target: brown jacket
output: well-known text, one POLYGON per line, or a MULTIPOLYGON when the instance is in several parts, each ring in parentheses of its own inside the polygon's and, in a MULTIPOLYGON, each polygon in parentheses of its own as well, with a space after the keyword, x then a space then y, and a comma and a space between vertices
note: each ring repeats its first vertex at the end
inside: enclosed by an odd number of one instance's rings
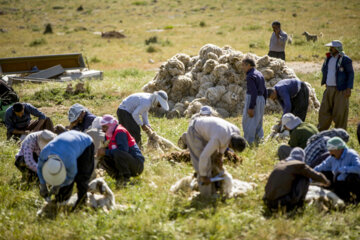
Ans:
POLYGON ((321 173, 317 172, 303 162, 296 160, 292 160, 288 161, 281 161, 276 165, 274 169, 270 175, 267 183, 265 187, 265 192, 264 199, 269 200, 275 200, 288 194, 291 192, 293 183, 297 178, 301 176, 309 178, 316 182, 320 182, 326 184, 327 180, 325 176, 321 173))

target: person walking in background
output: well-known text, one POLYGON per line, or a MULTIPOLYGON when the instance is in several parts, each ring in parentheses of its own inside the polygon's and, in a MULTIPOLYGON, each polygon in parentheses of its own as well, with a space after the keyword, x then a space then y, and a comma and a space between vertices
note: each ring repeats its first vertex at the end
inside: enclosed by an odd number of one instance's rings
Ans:
POLYGON ((278 21, 273 21, 272 26, 273 32, 270 39, 269 50, 268 56, 281 59, 285 61, 285 47, 288 37, 288 36, 285 32, 281 30, 281 23, 278 21))
POLYGON ((353 88, 354 76, 354 72, 351 59, 343 53, 343 47, 341 41, 335 40, 325 45, 326 46, 330 47, 329 51, 326 56, 322 69, 322 78, 321 85, 326 85, 326 88, 324 92, 319 112, 319 119, 318 117, 319 125, 318 127, 320 131, 329 129, 333 120, 335 123, 335 128, 342 128, 346 130, 349 110, 349 98, 351 95, 351 89, 353 88))
POLYGON ((148 119, 148 112, 151 107, 160 107, 167 111, 169 110, 168 97, 166 92, 162 90, 151 93, 136 93, 131 95, 124 99, 118 108, 117 113, 118 119, 120 124, 125 127, 130 134, 134 137, 137 144, 141 147, 141 133, 140 126, 145 132, 149 128, 151 128, 148 119), (142 118, 142 122, 140 119, 140 114, 142 118))
POLYGON ((244 133, 244 137, 247 141, 249 145, 255 142, 259 142, 259 140, 263 138, 264 134, 263 127, 263 118, 266 100, 267 92, 265 84, 265 80, 261 72, 255 69, 255 61, 249 58, 245 58, 242 62, 242 68, 246 73, 247 89, 244 109, 243 113, 242 124, 244 133))
POLYGON ((271 88, 267 88, 268 98, 272 99, 273 101, 277 100, 281 105, 283 109, 283 114, 291 113, 298 117, 303 121, 305 121, 307 113, 309 102, 309 90, 305 83, 306 82, 301 81, 295 78, 293 79, 286 79, 282 80, 277 83, 271 88))

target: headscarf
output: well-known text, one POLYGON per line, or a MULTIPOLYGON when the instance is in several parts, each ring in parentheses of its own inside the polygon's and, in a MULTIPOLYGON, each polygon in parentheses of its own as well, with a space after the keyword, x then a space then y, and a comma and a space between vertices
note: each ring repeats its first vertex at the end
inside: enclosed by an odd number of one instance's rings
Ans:
POLYGON ((108 139, 110 139, 112 136, 115 129, 118 124, 118 122, 112 115, 106 114, 102 117, 102 118, 100 122, 101 126, 105 126, 104 125, 108 126, 108 129, 105 134, 108 139))
POLYGON ((346 143, 339 137, 334 137, 330 139, 327 142, 327 148, 330 152, 330 150, 335 150, 346 149, 347 147, 346 143))
POLYGON ((295 147, 291 152, 289 156, 286 160, 286 161, 293 160, 298 160, 304 162, 305 157, 305 153, 304 150, 299 147, 295 147))

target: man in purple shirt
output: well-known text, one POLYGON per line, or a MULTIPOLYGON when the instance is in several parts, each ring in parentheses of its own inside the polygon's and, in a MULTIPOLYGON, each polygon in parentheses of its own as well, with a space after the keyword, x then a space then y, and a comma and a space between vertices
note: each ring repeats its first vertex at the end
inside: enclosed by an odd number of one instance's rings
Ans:
POLYGON ((285 79, 280 81, 272 88, 267 89, 268 98, 272 99, 273 101, 277 100, 281 105, 283 109, 283 114, 291 113, 298 117, 303 121, 305 121, 308 108, 309 98, 309 92, 308 88, 305 83, 295 78, 293 79, 285 79))
POLYGON ((244 133, 244 137, 250 145, 255 141, 259 141, 264 136, 263 127, 263 119, 264 111, 266 100, 267 92, 264 78, 261 72, 255 69, 255 61, 249 58, 245 58, 242 62, 242 67, 245 73, 246 71, 247 90, 244 110, 243 113, 242 124, 244 133))

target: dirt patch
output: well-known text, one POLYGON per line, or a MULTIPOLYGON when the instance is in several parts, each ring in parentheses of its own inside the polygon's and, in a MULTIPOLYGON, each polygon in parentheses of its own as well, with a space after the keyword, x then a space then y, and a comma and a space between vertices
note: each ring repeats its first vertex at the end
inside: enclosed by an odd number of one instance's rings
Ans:
MULTIPOLYGON (((295 73, 300 73, 305 74, 319 72, 321 71, 321 69, 323 62, 286 62, 286 64, 287 66, 295 71, 295 73)), ((358 60, 357 62, 353 62, 353 65, 354 71, 360 71, 360 63, 358 60)))

